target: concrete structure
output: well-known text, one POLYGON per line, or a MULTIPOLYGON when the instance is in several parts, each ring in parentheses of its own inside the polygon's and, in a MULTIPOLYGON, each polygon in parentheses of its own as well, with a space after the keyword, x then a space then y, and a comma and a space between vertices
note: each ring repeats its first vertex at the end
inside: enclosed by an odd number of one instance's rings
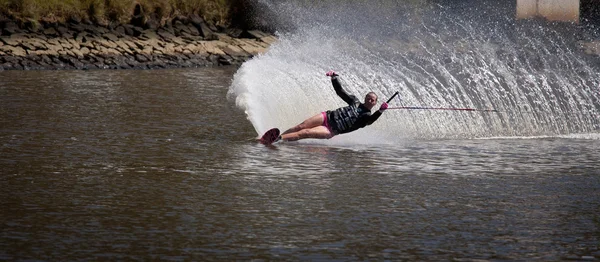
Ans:
POLYGON ((580 0, 517 0, 517 19, 524 19, 536 17, 543 17, 552 21, 570 21, 579 23, 580 19, 580 0))

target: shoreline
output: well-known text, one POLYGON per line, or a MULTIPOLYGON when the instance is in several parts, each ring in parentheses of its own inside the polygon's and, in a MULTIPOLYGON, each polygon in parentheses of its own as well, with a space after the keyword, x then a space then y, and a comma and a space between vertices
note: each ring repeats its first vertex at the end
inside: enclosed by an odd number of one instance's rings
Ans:
POLYGON ((231 65, 238 65, 263 52, 278 39, 274 35, 258 30, 244 30, 233 28, 219 29, 198 17, 191 17, 187 19, 176 20, 171 24, 155 29, 147 29, 129 24, 119 25, 114 27, 85 23, 48 24, 36 30, 19 28, 15 23, 8 22, 0 28, 0 71, 9 70, 111 69, 146 69, 179 68, 231 65))
MULTIPOLYGON (((100 69, 152 69, 185 68, 230 65, 239 65, 255 56, 263 53, 278 39, 275 35, 259 30, 244 30, 236 28, 219 28, 197 16, 176 19, 162 27, 136 26, 132 24, 102 25, 89 22, 49 23, 34 29, 28 28, 20 28, 15 21, 0 21, 0 71, 9 70, 77 70, 100 69)), ((577 50, 593 59, 600 58, 600 40, 577 41, 577 50)))

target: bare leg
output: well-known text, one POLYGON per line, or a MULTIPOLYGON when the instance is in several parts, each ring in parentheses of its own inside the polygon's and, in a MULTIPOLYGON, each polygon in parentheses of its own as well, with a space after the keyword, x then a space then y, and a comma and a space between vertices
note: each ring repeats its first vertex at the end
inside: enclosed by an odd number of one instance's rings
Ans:
POLYGON ((328 139, 332 137, 333 136, 327 127, 321 125, 319 126, 305 129, 299 130, 301 131, 292 132, 285 134, 281 135, 283 141, 294 141, 302 139, 310 138, 321 139, 328 139))
POLYGON ((322 113, 313 116, 305 120, 301 123, 287 130, 281 134, 282 136, 291 133, 300 131, 304 129, 308 129, 316 127, 321 126, 324 120, 322 113))

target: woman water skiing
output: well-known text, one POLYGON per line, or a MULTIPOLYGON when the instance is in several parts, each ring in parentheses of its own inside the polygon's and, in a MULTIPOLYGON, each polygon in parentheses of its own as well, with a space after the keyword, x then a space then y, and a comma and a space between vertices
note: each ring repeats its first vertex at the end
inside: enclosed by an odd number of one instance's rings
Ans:
POLYGON ((363 103, 354 95, 349 95, 343 88, 338 78, 338 74, 333 71, 330 71, 325 74, 330 77, 332 84, 337 95, 345 101, 348 105, 334 110, 324 111, 305 120, 301 123, 285 131, 275 140, 292 141, 309 138, 318 139, 329 139, 337 135, 351 132, 371 124, 377 120, 388 107, 388 105, 385 101, 376 112, 371 115, 371 109, 376 105, 378 98, 374 92, 367 93, 363 103))

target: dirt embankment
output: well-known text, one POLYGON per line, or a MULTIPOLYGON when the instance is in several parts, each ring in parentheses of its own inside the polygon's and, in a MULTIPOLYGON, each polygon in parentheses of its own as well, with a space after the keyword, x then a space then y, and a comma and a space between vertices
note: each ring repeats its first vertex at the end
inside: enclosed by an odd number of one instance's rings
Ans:
POLYGON ((277 39, 274 35, 257 30, 245 30, 230 28, 219 28, 205 21, 199 15, 175 19, 170 23, 159 28, 145 28, 128 24, 111 27, 88 23, 76 22, 45 24, 34 30, 21 28, 13 20, 0 21, 0 70, 78 69, 139 69, 172 68, 240 64, 250 58, 263 52, 277 39))

